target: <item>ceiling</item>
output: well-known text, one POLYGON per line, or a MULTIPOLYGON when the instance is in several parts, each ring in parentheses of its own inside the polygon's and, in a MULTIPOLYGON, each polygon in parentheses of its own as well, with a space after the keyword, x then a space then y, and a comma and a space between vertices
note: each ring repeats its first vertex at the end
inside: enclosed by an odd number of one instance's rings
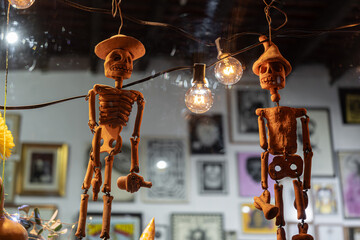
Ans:
MULTIPOLYGON (((214 42, 219 36, 226 40, 238 33, 246 33, 231 41, 222 41, 225 51, 234 52, 258 42, 259 33, 268 35, 268 26, 264 12, 265 3, 259 0, 123 0, 121 6, 124 17, 124 25, 120 33, 135 37, 143 42, 148 53, 139 62, 136 67, 144 69, 154 56, 164 56, 185 59, 190 66, 194 62, 204 62, 208 64, 215 61, 217 53, 214 42), (182 29, 201 41, 201 44, 170 28, 142 25, 134 22, 131 18, 166 23, 182 29)), ((105 10, 105 13, 83 11, 69 5, 66 0, 36 0, 33 6, 25 10, 11 8, 9 30, 19 32, 20 42, 9 47, 10 69, 39 69, 43 71, 77 70, 90 69, 97 72, 98 60, 93 53, 94 46, 99 42, 117 33, 120 25, 120 17, 111 17, 111 0, 71 0, 78 4, 105 10)), ((339 79, 344 72, 351 68, 360 67, 360 26, 331 32, 324 31, 341 26, 360 22, 360 4, 358 0, 345 0, 341 1, 327 0, 278 0, 274 5, 286 13, 288 20, 286 25, 279 30, 272 32, 272 39, 295 68, 301 64, 316 63, 325 64, 328 68, 333 82, 339 79)), ((236 56, 248 67, 263 53, 263 47, 258 47, 236 56)), ((7 0, 0 3, 1 17, 1 35, 3 40, 6 29, 6 18, 7 0)), ((278 11, 271 9, 272 27, 281 26, 285 17, 278 11)), ((1 40, 1 55, 5 56, 5 41, 1 40)), ((1 67, 5 66, 4 57, 1 57, 1 67)))

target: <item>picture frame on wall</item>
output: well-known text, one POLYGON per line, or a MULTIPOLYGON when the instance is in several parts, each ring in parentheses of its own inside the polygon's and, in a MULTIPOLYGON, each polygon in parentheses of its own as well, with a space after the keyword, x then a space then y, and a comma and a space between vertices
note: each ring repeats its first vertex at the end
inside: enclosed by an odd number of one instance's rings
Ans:
POLYGON ((172 240, 181 240, 186 239, 190 240, 205 239, 210 239, 224 240, 223 225, 223 214, 211 213, 202 214, 196 213, 188 213, 190 214, 182 213, 175 213, 171 215, 172 235, 172 240))
POLYGON ((360 124, 360 88, 339 88, 339 93, 341 108, 343 123, 348 124, 360 124))
POLYGON ((344 232, 345 238, 347 240, 360 240, 360 228, 359 226, 355 226, 353 227, 348 227, 344 228, 344 232))
POLYGON ((341 187, 342 185, 343 208, 345 218, 360 218, 360 151, 344 151, 342 152, 338 152, 339 163, 340 177, 341 187))
MULTIPOLYGON (((16 178, 16 174, 18 162, 10 160, 6 160, 5 163, 4 180, 3 178, 4 193, 5 203, 9 204, 14 202, 15 193, 16 187, 15 189, 16 178)), ((0 172, 3 172, 3 164, 0 164, 0 172)))
MULTIPOLYGON (((120 176, 125 176, 129 174, 130 169, 131 165, 131 146, 127 144, 123 144, 121 148, 121 152, 114 156, 112 172, 111 177, 111 182, 115 184, 120 176)), ((115 189, 110 193, 114 197, 113 202, 133 202, 135 198, 135 195, 126 191, 122 190, 115 189)), ((102 176, 105 176, 105 159, 108 155, 108 153, 104 152, 100 153, 101 171, 102 176)), ((84 176, 90 159, 90 155, 92 147, 89 143, 89 147, 86 153, 84 164, 84 176)), ((102 199, 103 195, 105 195, 101 190, 98 194, 98 199, 102 199)), ((89 199, 92 199, 93 192, 88 190, 89 199)), ((89 201, 90 203, 93 201, 89 201)))
POLYGON ((21 149, 19 138, 20 134, 20 127, 21 115, 19 114, 6 113, 6 124, 9 130, 10 130, 13 137, 13 141, 15 145, 11 150, 12 155, 11 155, 10 159, 18 159, 21 149))
MULTIPOLYGON (((307 114, 309 117, 309 130, 311 145, 313 153, 312 164, 312 169, 311 173, 313 177, 331 177, 335 176, 334 159, 334 154, 332 138, 330 117, 329 116, 329 109, 325 108, 307 108, 307 114)), ((300 117, 297 120, 297 154, 303 158, 303 148, 302 127, 300 117)))
POLYGON ((186 140, 182 138, 164 137, 143 137, 141 141, 141 160, 142 158, 141 168, 144 173, 144 177, 146 181, 152 181, 152 188, 148 189, 145 189, 141 192, 143 201, 150 202, 165 202, 169 203, 182 202, 187 202, 188 198, 188 180, 189 182, 188 169, 189 165, 188 148, 186 140))
MULTIPOLYGON (((142 231, 142 213, 117 213, 112 212, 111 215, 110 229, 109 234, 111 239, 139 239, 141 235, 142 231)), ((102 212, 88 212, 87 217, 88 218, 86 228, 86 240, 98 239, 100 238, 102 222, 103 222, 102 217, 102 212)))
POLYGON ((228 107, 229 105, 230 123, 229 121, 230 131, 230 138, 231 142, 236 143, 259 143, 258 118, 255 112, 257 108, 265 108, 270 107, 270 96, 267 90, 262 89, 258 84, 254 85, 246 86, 241 85, 236 85, 230 89, 227 90, 227 93, 229 102, 228 107))
POLYGON ((314 207, 314 213, 318 221, 320 217, 326 219, 332 218, 337 218, 342 216, 340 214, 342 206, 341 203, 341 197, 338 180, 337 178, 313 178, 310 191, 311 191, 313 197, 314 207))
MULTIPOLYGON (((344 238, 344 230, 343 226, 339 225, 331 224, 322 224, 316 226, 316 239, 323 240, 340 240, 344 238)), ((345 238, 348 239, 350 238, 345 238)))
POLYGON ((190 142, 191 154, 225 154, 225 148, 223 136, 223 123, 221 114, 207 115, 198 115, 192 114, 189 118, 189 132, 190 142))
POLYGON ((243 233, 246 234, 276 234, 277 228, 275 224, 275 219, 269 220, 267 220, 264 216, 263 212, 254 207, 254 205, 250 203, 243 203, 240 207, 240 212, 242 225, 241 228, 243 233))
POLYGON ((226 162, 224 161, 202 161, 202 160, 197 162, 198 175, 199 189, 200 194, 227 194, 227 182, 226 175, 227 177, 226 162))
POLYGON ((31 143, 24 143, 22 149, 22 155, 18 178, 17 193, 20 195, 48 195, 63 196, 65 193, 66 179, 68 152, 68 148, 67 144, 53 144, 31 143))
MULTIPOLYGON (((237 159, 238 175, 238 179, 239 195, 243 197, 250 197, 259 196, 262 194, 263 190, 261 186, 261 152, 237 152, 236 155, 237 159)), ((268 182, 269 190, 272 196, 274 196, 274 187, 275 181, 268 176, 268 182)), ((271 159, 268 160, 271 161, 271 159)))

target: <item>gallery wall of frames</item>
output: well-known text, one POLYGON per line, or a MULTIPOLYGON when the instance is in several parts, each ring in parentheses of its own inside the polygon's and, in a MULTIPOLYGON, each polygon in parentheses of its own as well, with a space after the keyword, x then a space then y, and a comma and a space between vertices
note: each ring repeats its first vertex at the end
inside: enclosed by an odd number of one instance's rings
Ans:
MULTIPOLYGON (((114 157, 113 180, 112 234, 129 234, 137 239, 145 224, 154 216, 158 240, 210 239, 221 240, 274 239, 276 228, 273 223, 265 220, 261 212, 252 207, 253 197, 261 194, 260 179, 260 155, 262 150, 259 145, 256 108, 272 106, 268 93, 260 89, 256 77, 247 70, 241 81, 230 89, 218 84, 209 69, 208 79, 214 95, 214 107, 206 114, 194 115, 187 110, 184 101, 184 95, 191 80, 191 72, 174 72, 132 88, 144 93, 146 101, 140 139, 140 172, 146 180, 152 181, 154 187, 131 194, 118 190, 115 183, 117 178, 128 173, 130 166, 130 141, 133 125, 126 126, 122 135, 123 144, 122 153, 114 157)), ((307 211, 307 221, 310 226, 310 233, 318 240, 360 239, 360 88, 358 82, 358 73, 349 71, 337 85, 330 85, 328 71, 322 66, 303 66, 297 68, 288 79, 287 86, 281 93, 283 105, 307 108, 310 119, 310 134, 314 153, 310 202, 307 211)), ((79 212, 81 186, 89 157, 92 135, 88 127, 88 108, 85 98, 40 109, 7 112, 7 123, 14 136, 16 147, 13 155, 6 165, 6 211, 16 211, 17 207, 23 204, 39 207, 43 217, 50 216, 55 209, 59 209, 59 218, 70 226, 75 223, 79 212)), ((112 84, 101 74, 94 75, 88 72, 53 72, 49 73, 35 72, 13 72, 9 75, 8 106, 34 104, 87 93, 95 83, 112 84)), ((296 212, 293 208, 292 183, 284 180, 284 192, 286 227, 288 237, 297 231, 296 212)), ((89 202, 88 215, 91 219, 86 234, 96 237, 96 225, 101 224, 102 204, 101 195, 98 202, 89 202)), ((146 71, 133 73, 132 79, 138 79, 150 72, 160 70, 173 65, 168 59, 155 59, 146 71)), ((302 136, 298 135, 298 154, 302 155, 302 136)), ((71 229, 65 239, 75 233, 71 229)))

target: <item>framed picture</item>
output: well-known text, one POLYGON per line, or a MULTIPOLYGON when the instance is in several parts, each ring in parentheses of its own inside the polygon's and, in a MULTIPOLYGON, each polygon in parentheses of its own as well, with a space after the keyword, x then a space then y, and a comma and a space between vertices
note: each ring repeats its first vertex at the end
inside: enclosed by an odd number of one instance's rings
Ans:
POLYGON ((250 87, 246 86, 238 85, 228 90, 229 109, 230 117, 229 116, 230 122, 229 124, 230 128, 230 139, 232 142, 251 143, 259 143, 258 121, 258 117, 255 112, 257 108, 266 108, 270 106, 270 97, 268 91, 260 88, 260 86, 255 85, 250 87))
POLYGON ((340 104, 341 102, 342 118, 344 123, 349 124, 360 124, 360 88, 354 88, 348 89, 344 88, 340 88, 339 90, 340 104))
POLYGON ((210 214, 212 213, 204 214, 185 214, 177 213, 172 215, 171 221, 172 227, 172 240, 182 240, 186 239, 191 240, 205 239, 209 239, 224 240, 223 231, 223 218, 222 214, 210 214))
POLYGON ((338 152, 339 159, 340 179, 341 179, 342 193, 343 198, 344 214, 346 218, 360 218, 360 151, 348 152, 338 152))
POLYGON ((21 150, 19 138, 20 134, 20 124, 21 116, 18 114, 16 114, 6 113, 6 124, 8 128, 11 132, 13 137, 13 142, 14 140, 15 147, 12 148, 11 153, 12 151, 12 156, 9 158, 18 158, 20 151, 21 150))
POLYGON ((241 219, 242 225, 242 230, 244 234, 272 234, 276 233, 277 229, 277 227, 275 224, 275 219, 269 220, 267 220, 264 216, 263 212, 255 208, 253 204, 242 204, 240 208, 241 219))
POLYGON ((360 227, 346 227, 344 230, 345 239, 348 240, 360 240, 360 227))
POLYGON ((340 217, 340 208, 342 208, 340 197, 339 187, 338 183, 337 178, 312 178, 311 190, 312 194, 314 203, 314 213, 317 218, 324 218, 328 219, 332 217, 340 217))
MULTIPOLYGON (((121 152, 114 156, 113 166, 112 171, 111 177, 111 181, 116 188, 117 179, 121 176, 125 176, 129 174, 131 165, 131 149, 130 145, 123 144, 121 148, 121 152)), ((130 193, 126 191, 113 188, 111 195, 115 197, 113 201, 126 202, 134 202, 135 194, 130 193)), ((105 152, 100 154, 100 159, 102 168, 101 171, 102 176, 105 176, 105 158, 109 155, 105 152)), ((86 160, 84 166, 84 175, 88 165, 91 148, 91 143, 86 154, 86 160)), ((93 193, 91 189, 88 191, 89 199, 93 199, 92 198, 93 193)), ((104 194, 101 190, 98 195, 98 199, 101 199, 104 194)), ((91 200, 88 202, 92 202, 91 200)))
MULTIPOLYGON (((343 226, 339 225, 328 224, 324 225, 317 225, 316 228, 316 239, 319 240, 340 240, 344 239, 344 233, 343 226)), ((346 238, 349 239, 351 238, 346 238)))
MULTIPOLYGON (((122 239, 128 239, 130 240, 135 239, 139 239, 142 231, 142 215, 139 213, 116 213, 112 212, 111 214, 110 229, 109 234, 111 239, 122 239)), ((102 213, 89 212, 87 215, 86 238, 84 239, 92 240, 99 239, 100 237, 102 226, 102 213)))
MULTIPOLYGON (((333 154, 334 156, 331 130, 331 126, 329 116, 329 112, 327 108, 307 108, 307 114, 310 118, 309 123, 309 131, 311 144, 313 153, 312 166, 312 173, 311 171, 313 177, 331 177, 335 176, 333 154)), ((298 117, 297 128, 297 145, 297 154, 303 158, 302 130, 301 121, 298 117)))
POLYGON ((223 137, 223 128, 222 117, 220 114, 212 115, 197 115, 191 114, 189 121, 189 125, 191 152, 193 154, 225 154, 225 149, 223 137))
POLYGON ((68 146, 65 144, 43 144, 23 143, 21 163, 18 176, 17 192, 21 195, 53 195, 62 196, 65 194, 66 176, 68 152, 68 146))
MULTIPOLYGON (((250 197, 259 196, 262 194, 263 190, 261 186, 261 152, 238 152, 237 155, 238 179, 239 195, 245 197, 250 197)), ((268 176, 268 189, 273 197, 274 195, 274 187, 275 181, 268 176)), ((269 156, 269 162, 271 162, 271 158, 269 156)))
POLYGON ((201 194, 227 194, 227 182, 226 178, 227 174, 226 167, 226 161, 198 161, 197 163, 199 182, 199 189, 201 194))
MULTIPOLYGON (((287 239, 292 239, 293 236, 299 234, 298 226, 298 222, 287 222, 285 227, 284 228, 286 229, 286 233, 287 239)), ((315 237, 315 226, 312 224, 310 224, 306 221, 308 224, 308 234, 309 234, 315 238, 313 239, 321 240, 316 238, 315 237)))
POLYGON ((152 188, 142 190, 142 196, 144 201, 153 202, 186 202, 188 198, 188 148, 185 140, 180 138, 158 138, 142 138, 141 144, 141 149, 142 163, 141 167, 145 172, 144 177, 146 181, 152 181, 152 188))
POLYGON ((170 236, 169 235, 169 230, 167 225, 158 224, 154 224, 156 225, 155 228, 155 240, 169 240, 170 236))
MULTIPOLYGON (((14 199, 15 191, 15 185, 16 179, 15 180, 16 173, 17 163, 16 161, 6 160, 5 163, 4 179, 3 179, 5 203, 10 204, 8 203, 13 203, 14 199)), ((0 171, 2 174, 3 170, 3 164, 0 164, 0 171)))
POLYGON ((236 231, 226 231, 225 234, 225 240, 237 240, 237 235, 236 231))

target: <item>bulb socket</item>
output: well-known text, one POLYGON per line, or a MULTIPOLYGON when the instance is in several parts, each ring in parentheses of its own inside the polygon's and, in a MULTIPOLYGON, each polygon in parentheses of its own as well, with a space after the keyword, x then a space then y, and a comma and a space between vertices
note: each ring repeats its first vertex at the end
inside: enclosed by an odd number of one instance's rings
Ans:
POLYGON ((196 84, 202 83, 204 84, 206 83, 205 78, 206 64, 200 63, 195 63, 194 66, 193 79, 193 83, 196 84))

